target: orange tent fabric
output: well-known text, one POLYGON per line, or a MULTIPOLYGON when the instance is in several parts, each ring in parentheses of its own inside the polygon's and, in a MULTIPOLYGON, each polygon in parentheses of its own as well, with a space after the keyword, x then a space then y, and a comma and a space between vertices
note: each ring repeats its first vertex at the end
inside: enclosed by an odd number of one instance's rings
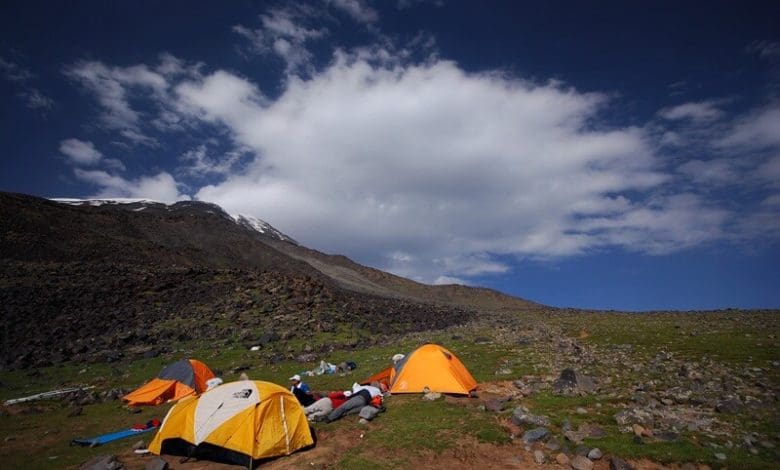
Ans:
POLYGON ((203 362, 193 359, 177 361, 165 368, 158 376, 132 392, 124 396, 123 400, 127 401, 129 406, 148 405, 158 405, 170 401, 178 400, 184 397, 201 393, 207 389, 206 381, 214 377, 213 373, 203 362))
POLYGON ((442 346, 434 344, 427 344, 418 348, 396 364, 366 379, 363 383, 386 380, 389 386, 389 391, 394 394, 403 393, 421 393, 426 389, 437 392, 455 394, 467 394, 477 386, 477 382, 459 359, 451 352, 442 346))

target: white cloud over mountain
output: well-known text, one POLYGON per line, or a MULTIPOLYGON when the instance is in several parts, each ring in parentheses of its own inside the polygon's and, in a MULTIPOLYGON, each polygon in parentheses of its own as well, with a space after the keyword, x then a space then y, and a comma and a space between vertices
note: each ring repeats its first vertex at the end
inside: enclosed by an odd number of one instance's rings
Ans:
MULTIPOLYGON (((495 71, 472 73, 432 53, 423 62, 411 62, 407 51, 387 42, 335 53, 328 66, 315 71, 307 44, 327 36, 327 29, 299 23, 308 13, 287 9, 262 14, 259 28, 237 25, 232 30, 252 44, 256 53, 279 55, 286 63, 281 92, 270 98, 252 78, 204 64, 190 65, 171 55, 161 55, 159 65, 110 66, 96 61, 76 63, 66 73, 91 93, 100 106, 102 126, 132 142, 155 145, 167 134, 211 127, 223 138, 219 145, 199 144, 177 154, 176 166, 129 179, 101 170, 75 169, 75 176, 98 187, 98 197, 144 197, 168 202, 193 197, 222 205, 229 211, 257 215, 307 245, 328 252, 347 253, 361 262, 427 282, 468 282, 468 278, 503 273, 510 269, 507 258, 552 258, 614 248, 657 255, 722 239, 744 240, 754 236, 778 236, 780 228, 770 217, 778 211, 776 177, 780 174, 780 115, 773 105, 733 118, 722 107, 722 98, 691 102, 662 108, 647 126, 607 126, 603 117, 615 104, 609 93, 585 93, 557 82, 539 83, 495 71), (766 189, 762 204, 744 211, 716 191, 749 183, 766 189), (666 153, 684 145, 701 153, 678 161, 666 153), (139 99, 152 104, 141 111, 132 102, 139 99), (190 182, 188 191, 171 175, 190 182)), ((72 139, 62 142, 61 151, 81 166, 97 162, 102 156, 90 143, 72 139)), ((375 21, 362 1, 331 2, 365 25, 375 21)))

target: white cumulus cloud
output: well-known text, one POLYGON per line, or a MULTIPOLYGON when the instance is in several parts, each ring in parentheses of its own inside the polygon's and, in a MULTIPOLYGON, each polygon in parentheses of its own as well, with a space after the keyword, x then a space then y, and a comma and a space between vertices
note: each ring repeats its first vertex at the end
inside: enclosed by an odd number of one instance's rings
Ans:
MULTIPOLYGON (((175 87, 182 107, 194 117, 228 128, 235 143, 251 148, 257 157, 243 172, 231 175, 222 183, 201 188, 196 197, 223 205, 233 211, 260 215, 305 243, 328 251, 353 254, 361 261, 430 282, 444 276, 455 277, 506 272, 508 267, 493 260, 494 255, 541 257, 581 253, 600 246, 631 244, 636 250, 668 251, 691 242, 684 230, 659 232, 652 223, 664 220, 667 203, 677 216, 695 211, 698 200, 691 200, 681 209, 678 200, 660 200, 643 215, 643 195, 663 184, 669 178, 657 170, 657 161, 641 128, 593 130, 588 125, 609 102, 604 94, 581 93, 556 83, 536 84, 496 74, 468 74, 451 62, 437 61, 422 65, 379 65, 382 61, 339 53, 330 67, 309 79, 292 79, 277 100, 268 101, 251 81, 222 70, 175 87), (619 192, 634 193, 631 200, 619 192), (396 253, 412 254, 401 260, 396 253), (584 220, 592 224, 582 231, 584 220)), ((718 221, 701 216, 710 226, 718 221)))
POLYGON ((168 203, 177 201, 190 199, 187 195, 180 193, 176 181, 168 172, 161 172, 153 176, 144 176, 134 179, 128 179, 99 170, 84 170, 76 167, 74 174, 78 179, 95 185, 100 189, 92 197, 99 198, 144 198, 168 203))
POLYGON ((93 143, 89 141, 84 141, 74 138, 61 141, 59 148, 60 152, 69 157, 71 162, 78 165, 96 165, 103 157, 102 153, 95 148, 93 143))

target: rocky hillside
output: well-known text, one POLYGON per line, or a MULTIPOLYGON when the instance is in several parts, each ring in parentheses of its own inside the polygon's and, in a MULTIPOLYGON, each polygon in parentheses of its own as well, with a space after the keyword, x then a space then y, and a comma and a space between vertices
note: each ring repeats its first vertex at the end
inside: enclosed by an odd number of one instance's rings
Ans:
POLYGON ((2 366, 8 368, 36 366, 69 360, 112 361, 127 355, 156 355, 173 343, 198 340, 227 344, 233 342, 264 345, 273 357, 291 353, 280 345, 300 340, 310 347, 349 348, 367 344, 396 333, 434 329, 460 324, 474 318, 478 309, 533 308, 537 305, 493 291, 456 286, 427 286, 359 265, 343 257, 327 255, 305 248, 258 219, 230 216, 217 206, 199 202, 183 202, 167 205, 145 201, 100 204, 52 201, 18 194, 0 193, 0 303, 2 310, 2 366), (326 339, 320 346, 313 338, 326 339))

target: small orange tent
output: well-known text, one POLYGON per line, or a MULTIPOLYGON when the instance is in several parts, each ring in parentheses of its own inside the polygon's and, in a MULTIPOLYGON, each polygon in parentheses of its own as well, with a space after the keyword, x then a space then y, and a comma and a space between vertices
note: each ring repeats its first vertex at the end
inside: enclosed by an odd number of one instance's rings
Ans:
POLYGON ((207 389, 206 381, 216 376, 204 363, 194 359, 184 359, 169 365, 155 378, 123 397, 123 400, 127 401, 129 406, 146 405, 157 405, 172 400, 177 400, 186 396, 202 393, 207 389))
POLYGON ((390 392, 395 394, 404 393, 421 393, 426 389, 437 392, 455 394, 467 394, 472 390, 476 388, 477 382, 458 358, 444 347, 434 344, 425 344, 414 351, 393 366, 383 370, 366 379, 363 383, 369 383, 374 381, 383 382, 388 385, 390 392))

